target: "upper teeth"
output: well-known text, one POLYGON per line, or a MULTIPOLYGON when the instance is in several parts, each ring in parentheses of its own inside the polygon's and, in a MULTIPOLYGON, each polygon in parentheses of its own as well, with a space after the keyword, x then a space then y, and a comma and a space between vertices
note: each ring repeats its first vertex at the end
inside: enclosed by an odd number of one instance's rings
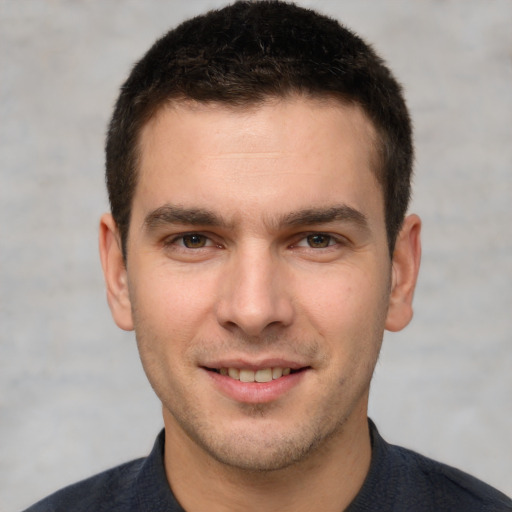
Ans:
POLYGON ((271 381, 290 374, 291 370, 290 368, 285 368, 279 367, 262 369, 255 371, 248 369, 231 368, 220 368, 219 372, 221 375, 228 376, 236 380, 239 380, 243 382, 258 382, 262 383, 271 381))

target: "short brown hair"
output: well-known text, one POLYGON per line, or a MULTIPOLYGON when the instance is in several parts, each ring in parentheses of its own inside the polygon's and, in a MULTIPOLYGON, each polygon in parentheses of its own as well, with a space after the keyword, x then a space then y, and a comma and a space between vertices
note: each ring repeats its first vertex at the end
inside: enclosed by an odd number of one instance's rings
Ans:
POLYGON ((141 129, 162 105, 169 101, 184 99, 244 106, 260 102, 269 97, 284 97, 294 93, 338 98, 342 102, 360 105, 377 130, 379 166, 375 171, 384 193, 386 227, 389 247, 391 254, 408 206, 413 157, 412 128, 401 87, 381 59, 367 43, 334 20, 310 10, 280 1, 239 1, 234 4, 188 20, 159 39, 135 66, 121 89, 108 130, 106 145, 106 179, 112 214, 119 230, 125 259, 132 203, 136 186, 139 155, 138 143, 141 129))

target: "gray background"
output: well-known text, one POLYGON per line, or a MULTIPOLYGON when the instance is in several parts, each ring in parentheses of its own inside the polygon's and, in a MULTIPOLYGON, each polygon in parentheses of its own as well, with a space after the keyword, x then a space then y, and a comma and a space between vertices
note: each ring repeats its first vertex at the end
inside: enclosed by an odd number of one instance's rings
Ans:
MULTIPOLYGON (((162 424, 159 406, 140 368, 133 336, 116 329, 106 306, 97 252, 97 221, 107 205, 103 184, 103 134, 117 91, 129 68, 159 35, 184 18, 225 1, 84 1, 0 0, 0 511, 14 512, 61 486, 147 452, 162 424)), ((333 15, 373 42, 404 84, 416 127, 417 151, 414 209, 424 219, 424 255, 413 324, 402 333, 387 336, 373 386, 371 414, 386 438, 471 472, 510 494, 512 490, 512 333, 512 4, 511 0, 323 1, 299 2, 333 15)))

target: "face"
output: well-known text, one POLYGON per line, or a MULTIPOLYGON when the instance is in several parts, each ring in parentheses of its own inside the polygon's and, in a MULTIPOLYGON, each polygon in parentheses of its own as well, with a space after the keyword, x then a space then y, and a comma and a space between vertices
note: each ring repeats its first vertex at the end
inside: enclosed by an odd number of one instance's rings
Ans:
POLYGON ((250 110, 231 109, 218 105, 181 104, 163 109, 142 131, 139 181, 133 202, 126 269, 122 264, 114 225, 103 221, 102 253, 113 316, 122 328, 135 330, 143 366, 163 405, 166 430, 183 443, 221 462, 239 468, 267 470, 282 468, 305 458, 331 440, 340 438, 348 425, 365 425, 369 385, 385 328, 395 306, 392 297, 396 279, 388 253, 382 192, 372 171, 374 134, 371 124, 358 108, 303 98, 269 101, 250 110))

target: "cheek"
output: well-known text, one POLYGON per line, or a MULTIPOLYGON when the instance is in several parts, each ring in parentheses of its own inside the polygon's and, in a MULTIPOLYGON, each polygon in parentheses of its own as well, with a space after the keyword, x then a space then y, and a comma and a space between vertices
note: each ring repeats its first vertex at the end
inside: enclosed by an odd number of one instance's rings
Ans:
POLYGON ((146 272, 143 279, 137 279, 129 291, 138 316, 142 317, 156 327, 161 326, 167 331, 182 333, 184 328, 196 326, 198 318, 204 317, 205 313, 211 305, 213 298, 213 284, 202 278, 200 273, 172 271, 163 266, 152 273, 146 272))
POLYGON ((359 344, 369 338, 373 341, 376 333, 383 332, 388 300, 388 285, 381 273, 369 271, 368 267, 362 268, 351 266, 339 270, 339 272, 329 272, 312 282, 303 279, 297 295, 301 297, 300 306, 303 310, 304 315, 320 335, 329 342, 338 345, 340 337, 344 341, 343 346, 350 350, 350 339, 359 344))
POLYGON ((306 273, 296 276, 297 296, 301 297, 300 302, 316 314, 325 326, 337 317, 343 316, 349 312, 356 310, 360 304, 367 302, 368 298, 368 293, 371 288, 370 281, 361 269, 347 268, 340 269, 328 269, 324 272, 306 273))
POLYGON ((142 279, 134 279, 130 287, 130 292, 137 343, 144 368, 152 385, 162 399, 161 393, 166 387, 165 382, 173 382, 185 367, 191 365, 187 352, 197 333, 200 320, 204 315, 204 306, 200 303, 204 295, 196 291, 194 286, 188 286, 187 280, 172 276, 161 270, 157 272, 145 272, 142 279))

